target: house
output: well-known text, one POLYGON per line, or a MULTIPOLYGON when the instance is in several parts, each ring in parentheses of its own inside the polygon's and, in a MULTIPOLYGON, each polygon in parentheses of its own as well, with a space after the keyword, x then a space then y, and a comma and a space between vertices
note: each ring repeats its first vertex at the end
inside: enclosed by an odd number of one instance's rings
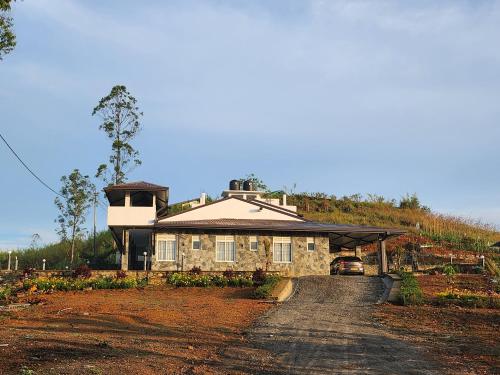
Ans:
POLYGON ((241 187, 234 179, 218 200, 207 202, 206 194, 201 194, 199 201, 189 200, 189 208, 176 213, 170 213, 168 203, 169 188, 141 181, 110 186, 104 190, 109 201, 107 222, 119 250, 121 269, 126 270, 141 270, 146 266, 147 270, 160 271, 190 270, 193 266, 199 267, 204 271, 223 271, 229 268, 238 271, 251 271, 262 268, 292 276, 313 275, 328 275, 331 261, 341 249, 359 249, 360 246, 377 242, 379 250, 379 273, 388 272, 385 245, 387 239, 404 234, 403 230, 351 225, 319 223, 307 220, 297 213, 297 208, 287 204, 286 194, 280 199, 268 199, 259 191, 255 191, 248 181, 241 187))

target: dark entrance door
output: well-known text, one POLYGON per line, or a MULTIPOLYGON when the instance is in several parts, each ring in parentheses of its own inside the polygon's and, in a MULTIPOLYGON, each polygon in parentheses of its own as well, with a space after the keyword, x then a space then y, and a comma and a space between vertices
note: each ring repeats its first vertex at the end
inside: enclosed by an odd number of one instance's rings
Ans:
POLYGON ((152 230, 148 229, 137 229, 129 231, 129 270, 144 270, 144 252, 148 253, 147 254, 147 269, 150 269, 150 259, 152 246, 152 230))

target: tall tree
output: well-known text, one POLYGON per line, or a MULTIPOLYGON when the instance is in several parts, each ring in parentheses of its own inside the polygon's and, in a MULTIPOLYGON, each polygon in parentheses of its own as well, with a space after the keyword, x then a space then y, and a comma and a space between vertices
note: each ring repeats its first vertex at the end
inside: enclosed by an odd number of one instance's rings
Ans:
POLYGON ((98 114, 103 119, 99 129, 103 130, 112 141, 112 152, 109 158, 109 164, 101 164, 98 168, 96 176, 102 178, 106 184, 118 184, 126 181, 126 175, 135 167, 141 164, 138 151, 134 149, 130 143, 135 137, 141 129, 140 123, 140 119, 143 114, 136 105, 137 101, 127 90, 125 86, 121 85, 117 85, 112 88, 110 94, 102 98, 99 103, 93 110, 92 115, 98 114))
POLYGON ((0 0, 0 60, 2 60, 4 55, 6 55, 11 52, 14 48, 16 44, 16 39, 15 35, 13 31, 13 24, 12 17, 10 17, 11 4, 12 0, 0 0))
POLYGON ((60 190, 61 197, 55 198, 55 203, 60 212, 56 221, 61 226, 57 231, 63 241, 70 241, 71 245, 70 252, 70 263, 73 267, 75 251, 75 241, 83 236, 84 230, 83 226, 87 212, 91 204, 95 187, 90 181, 89 176, 83 176, 78 169, 74 169, 70 175, 61 177, 62 186, 60 190))

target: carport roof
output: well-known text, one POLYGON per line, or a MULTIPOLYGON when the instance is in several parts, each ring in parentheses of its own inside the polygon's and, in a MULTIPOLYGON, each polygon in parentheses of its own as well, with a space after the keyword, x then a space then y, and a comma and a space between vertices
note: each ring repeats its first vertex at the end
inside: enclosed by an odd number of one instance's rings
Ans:
POLYGON ((224 219, 220 219, 164 222, 155 224, 155 228, 160 231, 170 229, 224 230, 245 230, 259 232, 290 232, 313 233, 325 233, 329 235, 331 244, 340 247, 351 248, 372 243, 380 239, 385 239, 405 234, 405 230, 398 229, 344 224, 335 224, 310 221, 270 220, 238 219, 224 219))

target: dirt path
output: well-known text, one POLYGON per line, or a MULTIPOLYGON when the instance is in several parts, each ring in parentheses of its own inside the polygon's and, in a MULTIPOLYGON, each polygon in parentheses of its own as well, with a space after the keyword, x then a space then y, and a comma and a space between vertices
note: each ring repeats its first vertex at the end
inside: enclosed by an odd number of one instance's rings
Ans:
POLYGON ((269 373, 314 374, 442 374, 444 369, 429 360, 423 351, 391 333, 384 327, 374 321, 371 317, 375 304, 383 292, 383 287, 379 278, 358 276, 354 277, 336 276, 332 277, 308 277, 300 278, 294 296, 286 303, 266 313, 249 334, 249 338, 261 349, 274 353, 275 359, 269 366, 269 373))

